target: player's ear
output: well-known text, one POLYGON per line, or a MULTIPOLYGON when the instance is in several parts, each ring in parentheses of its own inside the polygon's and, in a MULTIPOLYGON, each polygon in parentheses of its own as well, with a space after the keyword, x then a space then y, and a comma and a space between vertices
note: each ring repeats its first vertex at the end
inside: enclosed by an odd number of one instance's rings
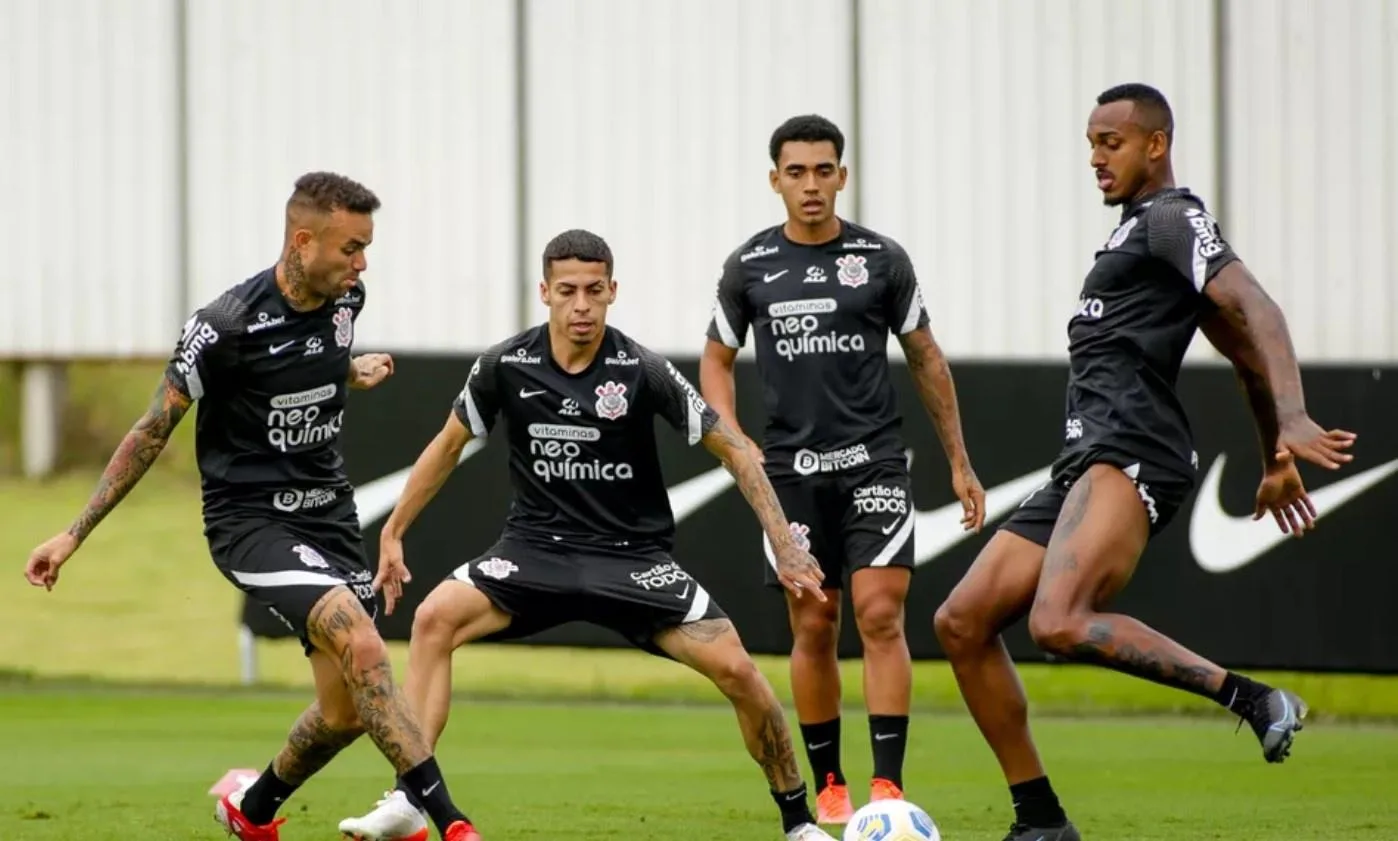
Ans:
POLYGON ((1147 151, 1149 159, 1155 161, 1164 158, 1168 153, 1169 141, 1164 131, 1157 130, 1151 134, 1148 144, 1147 151))
POLYGON ((546 305, 549 303, 548 296, 548 279, 540 280, 539 289, 540 301, 546 305))
POLYGON ((617 283, 615 279, 609 279, 608 284, 609 294, 607 302, 609 306, 615 302, 617 294, 617 283))
POLYGON ((778 170, 774 168, 769 171, 769 182, 772 190, 776 193, 780 193, 779 176, 778 170))
POLYGON ((839 178, 837 190, 843 190, 846 185, 848 174, 848 170, 845 165, 841 165, 838 170, 839 174, 839 178))

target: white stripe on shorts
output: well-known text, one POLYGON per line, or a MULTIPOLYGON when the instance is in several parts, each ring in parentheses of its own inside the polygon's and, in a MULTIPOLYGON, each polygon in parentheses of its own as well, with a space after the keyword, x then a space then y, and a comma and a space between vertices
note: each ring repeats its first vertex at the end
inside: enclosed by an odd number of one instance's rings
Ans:
POLYGON ((324 573, 297 570, 257 573, 242 572, 234 570, 231 575, 240 583, 252 587, 281 587, 322 585, 334 587, 347 584, 343 579, 324 573))

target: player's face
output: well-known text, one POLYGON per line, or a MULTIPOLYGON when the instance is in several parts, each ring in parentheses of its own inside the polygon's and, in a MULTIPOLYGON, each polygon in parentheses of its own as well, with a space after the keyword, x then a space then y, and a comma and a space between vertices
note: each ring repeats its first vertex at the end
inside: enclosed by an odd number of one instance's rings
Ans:
POLYGON ((609 277, 604 263, 567 259, 551 263, 549 275, 540 285, 541 300, 549 307, 551 325, 555 333, 561 333, 578 345, 587 345, 599 336, 604 328, 606 311, 615 300, 616 282, 609 277))
POLYGON ((373 230, 372 217, 337 209, 325 218, 319 230, 297 230, 294 240, 308 290, 321 297, 338 297, 349 291, 367 268, 365 251, 372 240, 373 230))
POLYGON ((783 144, 777 167, 770 174, 771 187, 782 196, 789 219, 813 226, 829 221, 834 216, 836 194, 844 188, 848 170, 839 163, 833 143, 828 141, 815 143, 790 141, 783 144))
POLYGON ((1119 101, 1097 106, 1090 115, 1087 136, 1092 151, 1090 161, 1106 205, 1115 206, 1129 201, 1141 193, 1149 181, 1152 165, 1167 153, 1165 133, 1160 131, 1149 132, 1133 119, 1135 104, 1129 101, 1119 101))

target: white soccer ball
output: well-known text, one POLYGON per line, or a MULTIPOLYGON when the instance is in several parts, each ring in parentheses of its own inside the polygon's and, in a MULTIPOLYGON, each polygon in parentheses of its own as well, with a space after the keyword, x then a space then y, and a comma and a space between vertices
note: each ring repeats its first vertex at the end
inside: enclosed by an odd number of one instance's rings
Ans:
POLYGON ((843 841, 941 841, 940 832, 928 813, 916 805, 905 800, 890 799, 871 802, 856 811, 848 823, 843 836, 843 841))

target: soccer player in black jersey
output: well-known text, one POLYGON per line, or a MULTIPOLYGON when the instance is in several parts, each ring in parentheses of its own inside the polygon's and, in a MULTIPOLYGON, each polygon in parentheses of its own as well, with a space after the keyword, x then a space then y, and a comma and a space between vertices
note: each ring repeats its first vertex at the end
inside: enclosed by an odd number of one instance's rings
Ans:
POLYGON ((771 188, 783 197, 786 223, 759 231, 732 253, 723 266, 699 376, 704 397, 737 430, 733 372, 736 356, 751 330, 766 401, 765 464, 785 511, 823 566, 827 600, 786 599, 794 642, 790 665, 793 692, 808 759, 816 779, 818 816, 822 823, 845 824, 854 811, 840 761, 840 680, 837 658, 841 590, 846 573, 865 658, 864 687, 874 764, 870 799, 901 798, 911 689, 911 663, 904 633, 904 606, 914 565, 915 516, 907 457, 886 349, 890 333, 899 339, 915 383, 943 444, 955 491, 964 508, 963 528, 978 530, 984 521, 984 494, 965 449, 951 372, 932 334, 910 257, 894 240, 836 216, 834 200, 846 181, 843 134, 830 120, 810 114, 789 119, 770 138, 771 188))
POLYGON ((366 731, 384 756, 423 799, 445 841, 480 841, 468 820, 453 803, 420 725, 393 679, 387 651, 375 625, 375 586, 362 554, 357 514, 338 444, 348 389, 371 389, 392 373, 392 359, 383 353, 351 357, 355 322, 366 297, 361 279, 379 199, 362 185, 334 173, 302 175, 287 203, 283 251, 277 263, 220 295, 188 320, 151 405, 117 448, 86 508, 68 530, 33 550, 25 573, 32 584, 52 589, 66 560, 147 472, 192 404, 198 401, 196 451, 202 483, 204 530, 219 572, 299 633, 315 677, 316 699, 294 724, 286 744, 257 780, 218 800, 217 820, 240 841, 276 841, 283 818, 274 817, 282 802, 358 737, 366 731))
POLYGON ((1090 162, 1107 205, 1122 207, 1119 225, 1097 253, 1068 326, 1070 366, 1063 447, 1047 483, 1029 496, 996 533, 935 615, 936 632, 954 669, 965 702, 998 759, 1010 788, 1016 814, 1007 841, 1074 841, 1080 837, 1057 800, 1030 736, 1025 695, 998 634, 1026 614, 1031 635, 1041 648, 1062 658, 1093 663, 1212 699, 1251 724, 1267 762, 1283 762, 1307 711, 1302 699, 1213 664, 1131 617, 1102 611, 1127 582, 1150 538, 1165 528, 1194 486, 1197 463, 1189 424, 1175 390, 1181 363, 1197 327, 1231 361, 1246 392, 1257 425, 1263 466, 1254 517, 1270 512, 1283 532, 1300 535, 1314 525, 1315 513, 1296 467, 1298 458, 1332 470, 1350 461, 1353 433, 1322 429, 1307 415, 1297 363, 1282 313, 1229 246, 1199 197, 1175 185, 1171 162, 1173 116, 1164 95, 1147 85, 1127 84, 1102 92, 1088 122, 1090 162))
MULTIPOLYGON (((411 635, 407 690, 434 744, 445 726, 450 704, 452 651, 465 642, 523 637, 574 620, 611 628, 643 650, 677 660, 711 679, 734 706, 747 748, 766 776, 790 841, 834 841, 814 824, 781 705, 749 656, 731 622, 711 596, 670 556, 675 525, 654 439, 655 418, 662 418, 691 444, 702 444, 725 464, 772 540, 781 582, 804 599, 822 599, 820 567, 793 536, 752 443, 719 419, 672 364, 605 322, 616 293, 611 250, 600 236, 576 229, 556 236, 544 249, 540 297, 550 310, 549 321, 492 346, 478 357, 442 429, 417 459, 401 498, 381 532, 380 559, 389 611, 406 578, 401 537, 453 471, 467 442, 503 431, 514 500, 499 541, 459 567, 417 607, 411 635)), ((399 785, 368 814, 339 824, 346 835, 376 841, 413 837, 422 825, 411 791, 399 785)))

